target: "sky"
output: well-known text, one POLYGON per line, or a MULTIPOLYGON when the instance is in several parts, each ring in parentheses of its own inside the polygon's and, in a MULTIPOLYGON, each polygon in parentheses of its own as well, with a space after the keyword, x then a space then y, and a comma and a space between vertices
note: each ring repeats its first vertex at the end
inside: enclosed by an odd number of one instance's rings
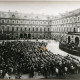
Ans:
POLYGON ((19 2, 17 1, 18 2, 14 1, 9 2, 11 1, 7 1, 5 2, 0 2, 0 11, 9 11, 9 10, 13 12, 16 11, 20 12, 21 13, 32 13, 36 14, 51 15, 55 15, 53 16, 60 14, 61 13, 65 13, 66 11, 70 11, 80 8, 80 2, 76 2, 78 1, 74 2, 74 0, 72 3, 71 1, 69 2, 67 1, 63 2, 59 1, 61 2, 57 1, 52 1, 54 2, 50 1, 51 2, 47 1, 41 1, 43 2, 37 1, 39 2, 35 1, 34 2, 32 1, 28 2, 30 1, 26 2, 28 1, 20 1, 19 2))

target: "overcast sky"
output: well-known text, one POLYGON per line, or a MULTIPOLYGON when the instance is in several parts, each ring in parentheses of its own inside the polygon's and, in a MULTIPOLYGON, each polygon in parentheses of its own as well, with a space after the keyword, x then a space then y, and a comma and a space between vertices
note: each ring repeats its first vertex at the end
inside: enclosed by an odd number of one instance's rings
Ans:
POLYGON ((32 13, 39 14, 52 15, 58 15, 59 13, 63 13, 67 11, 70 11, 80 8, 80 2, 61 2, 57 1, 59 2, 0 2, 0 11, 10 11, 8 10, 13 11, 17 11, 23 13, 32 13))

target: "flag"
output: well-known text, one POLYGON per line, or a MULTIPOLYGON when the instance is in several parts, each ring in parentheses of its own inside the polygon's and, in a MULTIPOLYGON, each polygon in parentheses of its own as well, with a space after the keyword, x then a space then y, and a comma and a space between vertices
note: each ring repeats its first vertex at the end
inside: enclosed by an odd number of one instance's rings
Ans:
POLYGON ((47 47, 43 46, 39 49, 45 51, 47 49, 45 48, 47 47))

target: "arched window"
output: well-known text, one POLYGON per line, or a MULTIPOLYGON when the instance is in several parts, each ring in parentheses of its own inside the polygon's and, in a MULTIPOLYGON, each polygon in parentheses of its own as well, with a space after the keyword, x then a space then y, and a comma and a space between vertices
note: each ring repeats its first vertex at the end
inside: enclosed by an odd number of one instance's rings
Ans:
POLYGON ((45 32, 45 27, 44 30, 45 32))
POLYGON ((29 32, 28 37, 28 39, 31 39, 31 34, 29 32))
POLYGON ((18 21, 17 22, 18 24, 18 21))
POLYGON ((75 43, 78 44, 79 44, 79 38, 77 36, 75 39, 75 43))
POLYGON ((12 27, 12 31, 14 31, 14 27, 12 27))
POLYGON ((36 28, 36 31, 38 31, 38 28, 36 28))
POLYGON ((78 22, 80 18, 80 17, 78 17, 78 22))
POLYGON ((24 38, 27 39, 27 34, 24 34, 24 38))
POLYGON ((9 31, 9 27, 7 27, 7 31, 9 31))
POLYGON ((22 32, 22 28, 21 26, 21 30, 22 32))
POLYGON ((34 28, 33 26, 33 30, 34 32, 34 28))
POLYGON ((2 23, 4 23, 4 20, 2 20, 2 23))
POLYGON ((9 20, 7 20, 7 25, 9 22, 9 20))
POLYGON ((20 22, 23 23, 23 21, 20 22))
POLYGON ((18 32, 18 28, 17 26, 17 30, 18 32))
POLYGON ((23 38, 23 34, 20 34, 20 38, 23 38))
POLYGON ((13 13, 12 18, 15 18, 15 15, 13 13))
POLYGON ((40 31, 42 31, 42 28, 40 28, 40 31))
POLYGON ((27 16, 23 16, 26 18, 27 18, 27 16))
POLYGON ((49 32, 49 27, 48 30, 49 32))
POLYGON ((29 30, 30 32, 30 27, 29 30))
POLYGON ((26 27, 25 30, 26 32, 26 27))
POLYGON ((14 24, 14 22, 16 21, 12 20, 12 24, 14 24))

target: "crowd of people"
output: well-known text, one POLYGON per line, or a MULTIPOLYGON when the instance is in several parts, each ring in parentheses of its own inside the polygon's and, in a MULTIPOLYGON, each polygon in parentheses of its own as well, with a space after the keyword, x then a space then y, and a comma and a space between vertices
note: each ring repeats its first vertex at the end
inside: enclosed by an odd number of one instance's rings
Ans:
POLYGON ((46 49, 47 43, 42 41, 43 42, 35 41, 4 41, 0 43, 0 78, 4 78, 4 76, 10 74, 15 74, 19 76, 15 78, 20 78, 21 75, 19 74, 29 74, 29 76, 30 78, 34 76, 34 72, 38 72, 37 73, 42 75, 46 78, 47 78, 54 75, 58 76, 62 76, 66 74, 73 74, 77 73, 76 74, 80 72, 80 61, 77 59, 69 55, 65 56, 63 56, 59 54, 57 55, 51 52, 46 49))

